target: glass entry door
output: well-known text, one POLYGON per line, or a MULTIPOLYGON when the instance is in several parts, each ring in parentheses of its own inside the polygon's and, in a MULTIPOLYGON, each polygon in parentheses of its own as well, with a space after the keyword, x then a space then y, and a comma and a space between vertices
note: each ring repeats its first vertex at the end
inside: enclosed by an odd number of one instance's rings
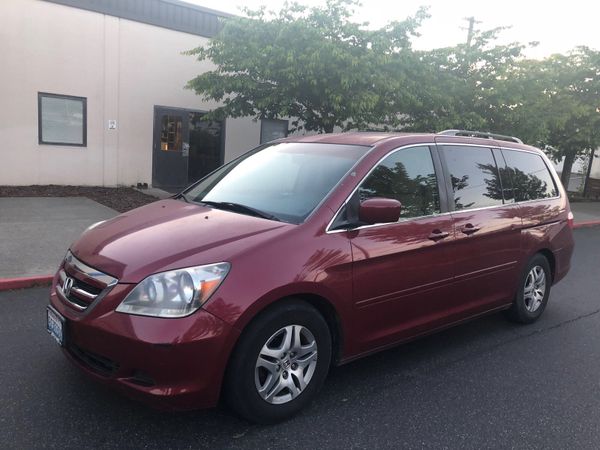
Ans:
POLYGON ((188 182, 189 129, 188 112, 184 110, 155 107, 154 128, 153 171, 153 186, 170 191, 176 191, 186 186, 188 182))
POLYGON ((205 176, 223 164, 224 154, 224 135, 222 122, 202 120, 205 113, 184 109, 161 107, 156 106, 154 121, 153 176, 152 185, 171 192, 176 192, 205 176))

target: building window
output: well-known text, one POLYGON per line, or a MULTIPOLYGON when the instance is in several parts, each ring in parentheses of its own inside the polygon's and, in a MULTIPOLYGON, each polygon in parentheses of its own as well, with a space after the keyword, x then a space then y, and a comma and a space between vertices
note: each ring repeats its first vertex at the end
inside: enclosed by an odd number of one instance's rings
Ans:
POLYGON ((87 113, 86 98, 45 93, 38 93, 38 132, 39 144, 81 146, 87 146, 87 113))
POLYGON ((283 138, 287 136, 288 132, 288 120, 270 119, 262 119, 261 122, 261 129, 260 142, 261 144, 277 139, 283 138))

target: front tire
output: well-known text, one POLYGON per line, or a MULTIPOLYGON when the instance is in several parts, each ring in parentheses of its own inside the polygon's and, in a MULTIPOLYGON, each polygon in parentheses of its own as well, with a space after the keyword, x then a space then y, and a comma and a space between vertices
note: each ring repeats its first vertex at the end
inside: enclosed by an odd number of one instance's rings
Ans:
POLYGON ((231 408, 240 415, 250 421, 267 424, 282 421, 292 416, 305 407, 316 395, 325 380, 331 361, 331 335, 326 321, 314 307, 302 301, 291 299, 285 300, 262 313, 244 331, 230 361, 225 380, 225 397, 231 408))
POLYGON ((515 322, 527 324, 535 322, 542 314, 547 304, 550 292, 551 282, 551 273, 550 266, 546 257, 541 254, 536 254, 528 263, 521 277, 521 280, 514 300, 509 310, 506 311, 506 316, 511 320, 515 322))

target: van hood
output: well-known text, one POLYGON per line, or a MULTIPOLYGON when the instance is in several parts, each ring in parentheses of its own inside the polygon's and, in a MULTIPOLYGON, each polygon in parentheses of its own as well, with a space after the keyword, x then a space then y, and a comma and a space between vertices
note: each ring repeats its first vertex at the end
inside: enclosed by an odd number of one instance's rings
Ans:
POLYGON ((217 209, 172 199, 155 202, 89 227, 71 247, 72 254, 88 265, 117 278, 122 283, 137 283, 150 274, 183 267, 229 261, 236 255, 296 226, 293 225, 217 209))

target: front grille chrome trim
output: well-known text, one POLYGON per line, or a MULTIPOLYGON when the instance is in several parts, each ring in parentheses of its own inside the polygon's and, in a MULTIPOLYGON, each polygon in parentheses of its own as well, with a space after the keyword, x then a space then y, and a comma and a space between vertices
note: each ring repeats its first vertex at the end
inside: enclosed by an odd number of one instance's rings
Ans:
POLYGON ((58 273, 58 279, 56 285, 56 292, 60 299, 75 309, 81 312, 86 310, 94 304, 98 299, 109 291, 119 280, 109 275, 103 273, 87 265, 76 258, 75 258, 69 250, 64 260, 63 264, 58 273), (86 280, 93 280, 103 287, 94 286, 86 280), (65 290, 65 282, 69 279, 69 285, 65 290), (71 272, 67 274, 67 269, 71 272))
POLYGON ((61 299, 62 300, 72 307, 73 307, 79 311, 84 311, 88 308, 77 304, 66 297, 63 291, 61 286, 57 285, 56 288, 56 292, 61 299))
POLYGON ((93 300, 98 297, 97 296, 81 289, 74 287, 71 289, 71 293, 72 292, 88 299, 93 300))
POLYGON ((94 279, 98 281, 106 286, 111 286, 117 283, 117 279, 111 276, 97 270, 87 265, 81 261, 76 258, 69 250, 65 258, 64 262, 75 269, 78 272, 90 278, 94 279))

